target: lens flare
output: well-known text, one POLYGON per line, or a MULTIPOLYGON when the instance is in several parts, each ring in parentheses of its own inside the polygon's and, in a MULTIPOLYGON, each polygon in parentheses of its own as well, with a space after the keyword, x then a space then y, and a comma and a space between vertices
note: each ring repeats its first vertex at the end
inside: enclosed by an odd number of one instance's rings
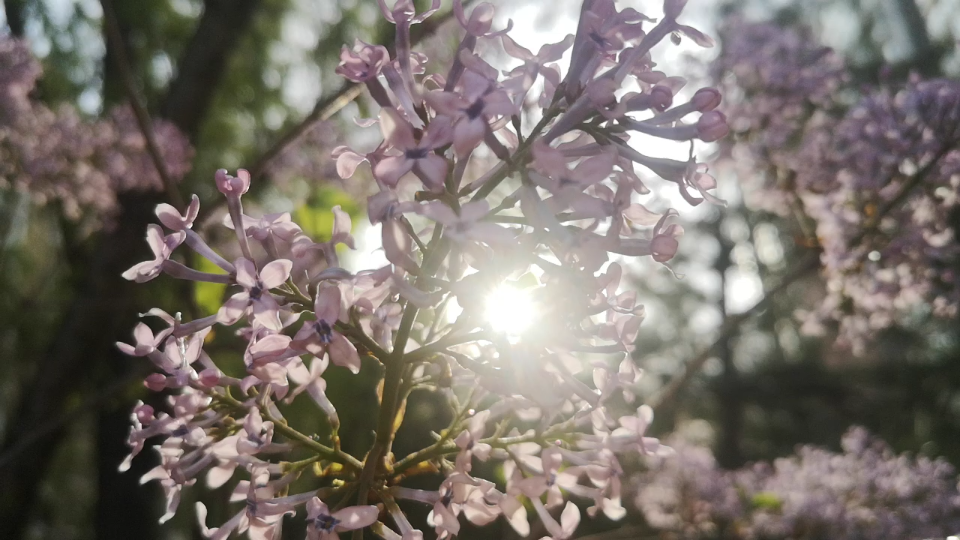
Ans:
POLYGON ((536 311, 528 292, 510 286, 502 285, 497 288, 487 297, 485 305, 485 317, 495 331, 515 335, 521 334, 532 324, 536 311))

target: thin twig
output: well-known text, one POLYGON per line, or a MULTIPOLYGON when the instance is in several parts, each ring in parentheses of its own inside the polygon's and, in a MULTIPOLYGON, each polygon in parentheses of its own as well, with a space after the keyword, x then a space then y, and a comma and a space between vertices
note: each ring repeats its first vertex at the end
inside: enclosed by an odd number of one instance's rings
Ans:
POLYGON ((152 128, 152 123, 148 112, 138 96, 136 85, 126 53, 124 42, 117 18, 113 9, 112 0, 100 0, 104 15, 105 32, 114 45, 114 55, 116 66, 120 74, 123 85, 140 130, 145 140, 148 152, 165 188, 169 202, 181 211, 184 207, 184 202, 175 182, 167 170, 152 128))
POLYGON ((718 337, 707 347, 686 363, 681 374, 673 379, 645 403, 655 409, 657 409, 677 398, 679 394, 692 380, 711 356, 713 349, 725 340, 729 339, 736 332, 740 325, 750 318, 757 312, 764 308, 778 295, 794 282, 819 267, 819 255, 811 255, 805 261, 786 276, 776 286, 766 293, 762 299, 745 311, 727 319, 722 326, 718 337))
POLYGON ((272 161, 281 155, 301 137, 318 123, 328 120, 360 95, 363 89, 362 85, 346 81, 335 93, 318 101, 312 112, 299 123, 292 128, 262 154, 250 169, 251 175, 256 178, 266 171, 272 161))

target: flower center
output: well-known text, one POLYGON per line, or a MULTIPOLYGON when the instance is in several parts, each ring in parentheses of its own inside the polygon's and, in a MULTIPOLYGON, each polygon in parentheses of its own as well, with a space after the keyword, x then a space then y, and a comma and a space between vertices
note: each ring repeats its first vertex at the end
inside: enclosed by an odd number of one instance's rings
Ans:
POLYGON ((473 120, 477 118, 482 114, 484 107, 484 103, 482 99, 478 99, 466 109, 464 112, 468 119, 473 120))
POLYGON ((325 344, 331 343, 332 339, 332 329, 326 321, 321 319, 315 323, 314 328, 319 337, 321 342, 325 344))
POLYGON ((333 530, 341 521, 330 515, 322 514, 314 518, 314 525, 318 530, 329 533, 334 531, 333 530))
POLYGON ((415 148, 406 150, 405 155, 406 159, 414 160, 426 158, 428 154, 428 149, 424 148, 415 148))
POLYGON ((264 291, 262 283, 258 281, 255 286, 251 289, 249 294, 251 299, 256 300, 260 299, 264 291))

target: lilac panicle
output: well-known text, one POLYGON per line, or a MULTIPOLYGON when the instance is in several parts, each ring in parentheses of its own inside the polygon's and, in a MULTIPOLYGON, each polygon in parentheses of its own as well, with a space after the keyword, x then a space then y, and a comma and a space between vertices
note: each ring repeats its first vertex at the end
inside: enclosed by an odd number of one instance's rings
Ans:
POLYGON ((867 337, 922 310, 939 317, 955 317, 960 305, 960 276, 954 271, 960 252, 950 220, 956 209, 960 159, 960 85, 956 81, 911 79, 901 87, 861 88, 857 93, 849 86, 846 68, 834 52, 817 44, 807 32, 785 29, 769 24, 735 24, 731 27, 720 64, 721 72, 734 74, 730 89, 744 97, 727 108, 728 113, 737 118, 732 127, 740 136, 741 142, 728 151, 738 157, 730 163, 748 163, 756 186, 748 203, 757 203, 783 214, 800 210, 813 222, 828 296, 816 309, 801 314, 807 332, 823 332, 830 324, 838 327, 840 342, 862 352, 867 337), (861 94, 856 100, 842 101, 844 95, 861 94))
POLYGON ((482 2, 467 13, 459 1, 453 6, 463 34, 450 65, 429 73, 425 55, 411 49, 409 30, 439 7, 418 14, 410 0, 380 1, 381 11, 397 28, 395 51, 361 42, 342 50, 338 74, 366 86, 377 105, 381 139, 366 149, 336 148, 331 160, 345 180, 366 161, 377 184, 366 205, 370 223, 381 227, 382 248, 389 264, 376 268, 344 269, 337 250, 355 247, 352 218, 339 206, 331 209, 332 229, 325 241, 316 241, 286 213, 246 216, 241 201, 254 180, 243 168, 233 176, 220 169, 213 178, 229 209, 221 224, 233 230, 234 246, 214 249, 194 227, 199 210, 196 201, 183 210, 161 204, 156 214, 171 234, 165 237, 158 225, 149 230, 155 258, 129 270, 130 278, 170 277, 228 284, 230 295, 216 313, 190 322, 152 309, 165 328, 135 327, 133 344, 117 344, 124 352, 152 360, 158 371, 145 379, 147 388, 172 392, 167 413, 138 408, 130 438, 131 456, 139 453, 148 437, 161 437, 161 465, 143 480, 159 480, 168 498, 168 516, 176 512, 181 492, 204 473, 211 488, 239 478, 232 500, 244 503, 224 525, 209 527, 205 507, 197 507, 201 533, 212 539, 244 532, 253 539, 279 536, 285 515, 306 512, 308 540, 324 540, 369 527, 386 539, 419 540, 428 526, 442 539, 458 535, 464 520, 480 527, 502 519, 522 536, 532 532, 530 520, 539 520, 552 539, 573 538, 582 519, 598 515, 623 519, 621 457, 664 455, 670 451, 646 433, 653 419, 649 407, 619 409, 619 397, 633 403, 641 373, 630 358, 645 313, 636 293, 625 289, 618 257, 648 257, 656 264, 668 264, 680 248, 679 212, 649 200, 648 182, 674 182, 692 202, 722 203, 711 192, 717 185, 692 154, 687 162, 640 154, 630 143, 634 133, 687 144, 721 138, 728 128, 716 89, 701 89, 689 103, 672 104, 682 80, 653 69, 652 48, 675 31, 707 44, 706 36, 680 23, 682 2, 668 1, 660 22, 607 0, 586 2, 578 34, 539 48, 536 56, 494 27, 494 7, 482 2), (343 418, 326 394, 330 370, 374 370, 382 377, 375 443, 358 457, 342 451, 338 434, 343 418), (455 418, 437 439, 407 457, 390 452, 395 431, 403 422, 406 396, 413 388, 443 395, 455 418), (242 366, 218 365, 202 350, 214 324, 233 326, 245 345, 242 366), (307 399, 328 423, 328 437, 304 433, 283 416, 291 402, 307 399), (499 43, 523 65, 506 72, 490 63, 478 41, 499 43), (176 260, 182 242, 225 272, 199 272, 176 260), (411 523, 395 500, 413 500, 433 506, 425 523, 411 523), (479 477, 477 460, 504 467, 505 486, 479 477), (428 473, 443 475, 429 490, 405 487, 405 478, 428 473), (557 64, 572 46, 572 65, 557 64), (497 304, 522 299, 516 307, 497 304), (632 92, 618 92, 629 81, 632 92))

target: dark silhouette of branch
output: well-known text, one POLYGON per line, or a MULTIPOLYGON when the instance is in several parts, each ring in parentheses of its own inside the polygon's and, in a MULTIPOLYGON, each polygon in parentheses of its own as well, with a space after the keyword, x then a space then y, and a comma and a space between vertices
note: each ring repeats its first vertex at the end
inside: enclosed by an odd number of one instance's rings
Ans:
POLYGON ((196 30, 177 64, 177 76, 171 84, 166 97, 160 108, 161 116, 171 121, 194 141, 200 126, 208 111, 214 95, 225 71, 227 60, 234 47, 251 23, 254 15, 261 4, 261 0, 206 0, 204 10, 196 30))
POLYGON ((712 344, 704 349, 685 364, 681 374, 674 378, 649 399, 645 402, 655 409, 661 408, 676 399, 713 354, 714 349, 731 338, 737 331, 739 326, 761 310, 767 307, 775 298, 792 284, 801 278, 819 268, 819 254, 810 256, 788 274, 774 287, 765 293, 763 298, 750 308, 741 313, 726 319, 721 327, 719 334, 712 344))
POLYGON ((176 183, 168 172, 154 134, 149 114, 137 94, 136 84, 126 54, 124 42, 111 0, 101 0, 101 4, 104 14, 104 31, 108 40, 112 42, 113 57, 130 104, 132 108, 139 128, 145 140, 148 152, 165 188, 166 194, 171 204, 180 210, 184 208, 183 198, 180 194, 176 183))
POLYGON ((25 16, 26 4, 25 0, 4 0, 4 7, 6 15, 7 24, 10 29, 11 35, 18 38, 23 38, 25 29, 25 16))

